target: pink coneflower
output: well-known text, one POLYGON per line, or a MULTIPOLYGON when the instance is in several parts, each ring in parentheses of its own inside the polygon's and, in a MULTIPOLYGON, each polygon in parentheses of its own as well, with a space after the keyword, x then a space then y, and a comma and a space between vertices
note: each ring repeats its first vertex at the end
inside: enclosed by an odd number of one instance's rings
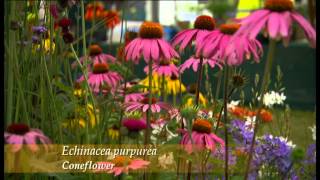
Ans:
POLYGON ((143 100, 145 97, 145 95, 148 93, 136 92, 132 92, 134 93, 129 93, 125 95, 124 103, 125 101, 125 103, 128 102, 135 102, 143 100))
MULTIPOLYGON (((91 63, 95 64, 100 63, 115 63, 116 59, 116 58, 111 55, 103 53, 103 52, 102 48, 98 45, 96 44, 94 44, 89 47, 89 56, 87 57, 85 56, 79 58, 81 59, 79 59, 82 65, 84 62, 86 57, 87 58, 88 58, 88 62, 91 63)), ((72 68, 74 68, 78 65, 77 62, 75 62, 72 64, 72 68)), ((88 66, 89 70, 91 69, 90 66, 88 66)))
POLYGON ((242 27, 238 31, 235 35, 248 35, 251 39, 255 38, 262 29, 266 29, 266 35, 268 35, 274 39, 283 38, 284 45, 288 45, 292 31, 292 24, 294 20, 300 25, 304 32, 312 47, 316 48, 316 33, 314 29, 306 19, 294 10, 294 6, 292 0, 266 0, 264 9, 257 10, 252 13, 248 16, 241 20, 242 27))
POLYGON ((166 124, 167 124, 168 121, 163 118, 158 118, 160 119, 155 119, 150 122, 150 125, 152 129, 160 129, 166 124))
POLYGON ((174 37, 172 40, 172 44, 174 47, 180 44, 179 51, 182 52, 187 45, 191 45, 192 42, 195 38, 195 42, 196 48, 200 45, 204 36, 208 34, 210 31, 214 30, 215 26, 215 21, 212 17, 204 15, 200 15, 202 16, 198 16, 194 23, 194 28, 192 29, 183 30, 176 35, 174 37))
POLYGON ((151 104, 149 107, 149 98, 145 98, 138 102, 132 102, 124 103, 125 107, 126 107, 126 111, 132 112, 130 111, 142 110, 140 111, 145 112, 149 109, 154 113, 156 112, 160 112, 162 108, 163 109, 168 110, 170 109, 170 105, 166 103, 162 102, 157 102, 157 100, 156 98, 152 98, 151 100, 151 104))
MULTIPOLYGON (((88 82, 91 87, 94 91, 95 92, 100 91, 104 85, 106 85, 112 89, 116 88, 119 83, 122 79, 122 77, 116 72, 109 71, 109 67, 107 63, 96 63, 93 67, 93 68, 92 72, 89 72, 88 77, 88 82)), ((84 76, 81 76, 78 81, 79 82, 81 82, 85 80, 84 76)))
MULTIPOLYGON (((200 63, 200 58, 194 57, 196 56, 192 56, 182 64, 180 65, 179 69, 181 73, 185 71, 185 70, 190 68, 192 66, 193 71, 196 72, 198 71, 198 67, 200 63)), ((202 65, 208 64, 211 68, 213 68, 217 65, 220 68, 222 68, 221 64, 219 63, 217 59, 209 58, 205 58, 203 59, 203 63, 202 65)))
MULTIPOLYGON (((170 76, 174 75, 178 77, 179 76, 179 72, 177 67, 176 67, 174 63, 169 60, 165 60, 163 59, 158 63, 160 64, 153 64, 152 68, 154 72, 161 76, 163 75, 166 76, 170 76)), ((148 67, 147 65, 144 69, 144 71, 148 74, 149 72, 148 67)))
POLYGON ((51 144, 51 140, 46 136, 45 136, 41 130, 37 129, 30 129, 27 125, 23 124, 11 124, 4 133, 5 142, 8 144, 12 144, 12 152, 17 152, 21 149, 23 144, 26 144, 29 149, 34 152, 38 150, 39 148, 37 145, 37 140, 38 140, 43 144, 46 149, 48 148, 47 144, 51 144))
POLYGON ((123 173, 124 173, 128 174, 129 170, 133 170, 144 169, 151 163, 149 161, 145 161, 141 159, 131 159, 127 157, 123 156, 117 156, 110 162, 97 162, 97 164, 104 164, 107 168, 108 166, 108 164, 114 164, 114 166, 113 168, 109 170, 105 170, 101 169, 102 170, 96 170, 96 172, 102 171, 106 171, 108 173, 114 173, 114 176, 117 176, 123 173))
POLYGON ((140 101, 146 97, 144 96, 148 93, 138 92, 133 88, 133 87, 138 84, 137 82, 133 81, 129 82, 125 83, 127 84, 122 84, 120 90, 119 88, 118 93, 122 96, 124 96, 124 102, 133 102, 140 101))
POLYGON ((126 60, 131 60, 137 64, 141 56, 143 56, 146 63, 148 63, 151 59, 154 61, 158 61, 161 59, 171 59, 175 57, 179 57, 179 56, 169 43, 168 43, 162 38, 163 36, 163 30, 162 26, 158 23, 152 22, 144 22, 140 27, 139 33, 139 37, 131 41, 125 48, 125 56, 126 60))
POLYGON ((245 36, 232 36, 240 28, 241 24, 236 24, 230 23, 232 24, 224 24, 220 25, 219 30, 216 30, 208 34, 204 39, 202 44, 197 50, 197 55, 201 55, 205 57, 211 57, 214 59, 218 59, 230 65, 238 65, 242 64, 244 60, 244 55, 249 60, 252 53, 255 61, 259 61, 259 58, 262 53, 262 45, 256 39, 252 39, 252 40, 245 36))
POLYGON ((175 119, 177 123, 182 125, 184 128, 186 125, 186 119, 181 116, 179 109, 175 108, 171 108, 168 112, 170 119, 171 120, 175 119))
POLYGON ((125 104, 127 102, 135 102, 143 100, 145 97, 145 95, 148 93, 135 92, 137 93, 129 93, 125 95, 125 101, 124 99, 125 104))
POLYGON ((124 126, 130 131, 140 131, 147 128, 146 122, 145 119, 141 119, 129 118, 124 118, 122 122, 123 126, 124 126))
POLYGON ((191 138, 192 138, 194 144, 193 145, 188 133, 187 132, 183 132, 183 136, 180 142, 185 150, 189 153, 191 153, 197 150, 209 149, 213 152, 216 148, 216 143, 219 143, 221 146, 221 148, 224 147, 224 141, 213 133, 211 133, 212 125, 209 121, 201 119, 198 119, 194 121, 192 128, 191 138))

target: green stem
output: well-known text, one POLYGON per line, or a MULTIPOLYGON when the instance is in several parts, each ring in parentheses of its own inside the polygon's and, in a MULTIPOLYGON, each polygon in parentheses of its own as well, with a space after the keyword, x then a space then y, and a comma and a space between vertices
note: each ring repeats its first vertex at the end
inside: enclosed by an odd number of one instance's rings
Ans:
POLYGON ((215 100, 217 100, 219 96, 220 90, 222 79, 222 71, 219 71, 218 74, 218 80, 216 89, 215 100))
POLYGON ((165 77, 163 74, 161 77, 161 91, 162 97, 164 102, 166 102, 165 99, 165 77))
POLYGON ((202 68, 203 62, 203 58, 201 55, 200 60, 200 61, 198 69, 198 73, 197 84, 196 93, 196 97, 195 102, 197 107, 199 104, 199 97, 201 85, 202 76, 202 72, 203 66, 202 68))
MULTIPOLYGON (((220 123, 222 113, 224 109, 224 106, 222 106, 220 110, 217 122, 215 130, 215 132, 216 134, 220 123)), ((228 100, 230 98, 236 88, 232 88, 228 95, 228 100)))
POLYGON ((6 61, 5 61, 7 73, 7 84, 6 103, 6 122, 10 124, 12 121, 12 113, 13 95, 12 97, 13 91, 13 76, 12 71, 13 73, 12 66, 12 59, 10 58, 13 54, 14 49, 15 35, 11 30, 9 30, 10 25, 10 21, 15 18, 15 1, 10 1, 12 2, 7 2, 9 7, 10 7, 10 14, 8 14, 6 15, 7 23, 7 34, 9 37, 7 42, 10 49, 8 49, 9 53, 7 53, 7 59, 11 59, 6 61))
POLYGON ((228 73, 229 68, 227 64, 225 67, 224 74, 224 125, 225 143, 225 179, 228 180, 228 127, 227 129, 228 125, 227 109, 228 97, 228 82, 229 78, 228 73))
POLYGON ((149 69, 148 77, 149 83, 149 99, 147 100, 149 100, 148 104, 149 102, 149 107, 147 111, 147 125, 145 137, 145 145, 149 144, 150 140, 150 129, 151 113, 152 96, 152 60, 150 60, 148 65, 149 69))
POLYGON ((257 135, 259 125, 261 120, 259 115, 261 111, 263 104, 264 95, 268 87, 270 77, 270 73, 272 68, 272 65, 274 57, 276 46, 276 40, 274 39, 270 39, 269 44, 268 52, 267 56, 266 63, 263 76, 263 80, 261 85, 260 94, 260 99, 258 105, 258 109, 257 118, 255 123, 254 132, 252 140, 250 147, 249 155, 248 160, 246 167, 245 174, 245 180, 248 179, 249 172, 254 149, 254 146, 256 138, 256 133, 257 135))

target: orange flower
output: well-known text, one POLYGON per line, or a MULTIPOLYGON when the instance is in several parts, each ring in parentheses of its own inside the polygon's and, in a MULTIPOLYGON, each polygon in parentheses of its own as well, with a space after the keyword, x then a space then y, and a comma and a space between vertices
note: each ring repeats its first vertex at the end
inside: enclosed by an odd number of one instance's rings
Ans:
POLYGON ((271 112, 265 109, 262 109, 260 113, 261 118, 263 122, 271 122, 272 120, 273 119, 272 114, 271 112))
POLYGON ((104 6, 102 2, 95 2, 93 3, 89 3, 86 7, 85 20, 90 21, 92 21, 94 19, 102 19, 104 16, 104 6))
POLYGON ((251 117, 256 115, 256 112, 250 110, 246 108, 242 107, 235 106, 235 107, 229 109, 230 112, 234 115, 240 118, 243 118, 248 116, 251 117))
POLYGON ((111 10, 109 11, 105 11, 104 10, 103 15, 106 19, 106 24, 105 24, 107 28, 114 29, 114 27, 120 23, 120 19, 119 14, 117 11, 111 10))

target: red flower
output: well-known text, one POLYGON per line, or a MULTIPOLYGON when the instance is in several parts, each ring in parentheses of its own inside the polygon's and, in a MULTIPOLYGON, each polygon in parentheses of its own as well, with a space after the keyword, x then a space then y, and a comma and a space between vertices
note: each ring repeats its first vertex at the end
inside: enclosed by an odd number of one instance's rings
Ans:
POLYGON ((260 113, 261 118, 263 122, 271 122, 272 120, 273 119, 272 114, 271 112, 265 109, 262 109, 260 113))
POLYGON ((104 7, 103 3, 99 2, 95 2, 93 3, 89 3, 86 7, 85 20, 90 21, 92 21, 94 19, 102 19, 104 16, 104 7))
POLYGON ((117 26, 120 22, 120 20, 119 13, 116 11, 111 10, 109 11, 104 11, 104 16, 106 19, 106 24, 105 24, 107 28, 114 29, 116 25, 117 26))
POLYGON ((67 18, 63 18, 58 22, 60 23, 58 23, 61 28, 68 28, 71 24, 71 20, 67 18))

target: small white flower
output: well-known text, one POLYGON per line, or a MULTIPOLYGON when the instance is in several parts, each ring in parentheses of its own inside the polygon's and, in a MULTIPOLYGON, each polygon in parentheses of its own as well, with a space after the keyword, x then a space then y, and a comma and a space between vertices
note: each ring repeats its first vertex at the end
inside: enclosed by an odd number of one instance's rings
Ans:
POLYGON ((227 104, 227 107, 233 110, 235 107, 239 105, 240 101, 241 100, 234 101, 233 99, 231 102, 227 104))
POLYGON ((312 138, 315 142, 316 138, 316 126, 315 125, 311 127, 308 128, 311 129, 312 133, 312 138))
POLYGON ((174 164, 174 159, 173 154, 174 153, 170 152, 168 153, 167 153, 163 155, 158 158, 159 164, 161 167, 165 169, 169 166, 173 164, 174 164))
POLYGON ((168 134, 168 138, 167 136, 168 140, 169 140, 173 138, 173 137, 177 137, 178 135, 179 134, 175 134, 171 132, 168 128, 168 126, 165 127, 168 134))
MULTIPOLYGON (((286 98, 286 96, 282 93, 280 94, 274 91, 270 91, 265 94, 264 95, 263 101, 264 105, 270 108, 271 107, 276 104, 281 105, 283 104, 286 98)), ((258 99, 259 101, 261 97, 258 97, 258 99)))
POLYGON ((288 139, 281 136, 279 137, 280 141, 285 142, 289 147, 294 148, 296 147, 295 143, 294 145, 292 141, 288 141, 288 139))
POLYGON ((248 116, 244 117, 246 118, 245 125, 247 129, 248 130, 253 131, 256 121, 256 116, 251 116, 253 117, 248 116))

